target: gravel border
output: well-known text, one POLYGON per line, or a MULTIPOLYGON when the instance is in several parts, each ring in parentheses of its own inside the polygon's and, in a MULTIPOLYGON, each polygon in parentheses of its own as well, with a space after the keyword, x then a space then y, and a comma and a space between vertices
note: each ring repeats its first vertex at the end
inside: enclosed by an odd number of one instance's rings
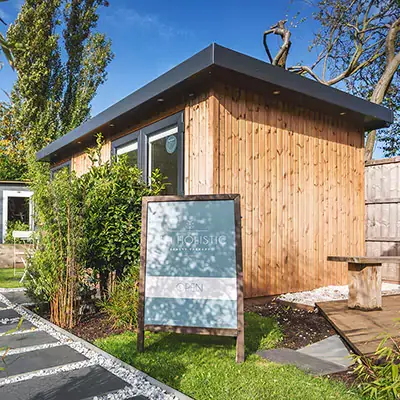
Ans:
MULTIPOLYGON (((282 301, 289 302, 315 307, 315 303, 320 302, 342 300, 348 300, 348 285, 343 286, 328 286, 319 288, 309 291, 290 293, 288 293, 278 296, 277 299, 282 301)), ((382 284, 382 296, 400 294, 400 284, 395 284, 384 282, 382 284)))
MULTIPOLYGON (((89 362, 102 367, 120 378, 133 387, 128 386, 114 393, 110 393, 102 396, 97 396, 97 399, 123 400, 136 395, 142 395, 155 400, 193 400, 188 396, 151 377, 145 373, 127 364, 90 343, 55 325, 34 313, 22 305, 15 305, 0 293, 0 301, 6 304, 11 308, 15 309, 24 319, 30 322, 40 330, 47 332, 58 340, 58 345, 65 344, 87 357, 89 362)), ((24 380, 41 373, 48 375, 63 371, 62 367, 76 369, 80 363, 74 363, 69 365, 49 369, 40 371, 33 375, 33 373, 25 374, 21 376, 24 380)), ((4 384, 1 380, 0 384, 4 384)))

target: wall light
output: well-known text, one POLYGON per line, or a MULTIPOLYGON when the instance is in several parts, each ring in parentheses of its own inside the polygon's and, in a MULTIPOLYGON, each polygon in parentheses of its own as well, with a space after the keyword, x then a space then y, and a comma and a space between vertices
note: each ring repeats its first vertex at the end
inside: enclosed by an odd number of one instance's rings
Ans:
POLYGON ((274 95, 279 95, 281 92, 278 90, 276 90, 271 93, 274 95))

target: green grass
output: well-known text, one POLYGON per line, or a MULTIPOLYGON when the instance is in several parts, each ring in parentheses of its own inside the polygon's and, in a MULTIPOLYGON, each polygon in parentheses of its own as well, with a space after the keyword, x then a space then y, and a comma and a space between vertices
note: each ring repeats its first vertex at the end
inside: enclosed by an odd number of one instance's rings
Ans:
POLYGON ((350 390, 343 384, 324 378, 315 378, 292 366, 284 366, 268 362, 254 354, 257 350, 275 347, 283 336, 272 318, 264 318, 252 313, 247 313, 245 317, 246 325, 245 335, 246 351, 246 361, 240 365, 235 363, 235 340, 231 338, 190 335, 181 335, 169 333, 145 333, 145 353, 136 353, 136 334, 129 332, 98 340, 94 343, 104 350, 169 385, 198 400, 214 399, 223 400, 262 400, 266 399, 283 400, 305 399, 309 400, 336 399, 362 399, 361 395, 354 390, 350 390))
POLYGON ((16 275, 14 278, 14 272, 13 268, 0 268, 0 288, 14 288, 23 287, 23 284, 20 284, 19 281, 21 278, 23 274, 23 269, 17 269, 16 271, 16 275))

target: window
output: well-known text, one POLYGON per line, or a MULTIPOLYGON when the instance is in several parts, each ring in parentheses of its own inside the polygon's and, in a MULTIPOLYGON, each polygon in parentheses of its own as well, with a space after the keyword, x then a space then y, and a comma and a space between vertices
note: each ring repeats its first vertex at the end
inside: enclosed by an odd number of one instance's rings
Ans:
POLYGON ((50 179, 54 179, 52 178, 59 172, 65 169, 67 169, 70 173, 71 169, 71 161, 67 161, 63 163, 50 169, 50 179))
POLYGON ((29 191, 21 190, 4 190, 2 193, 2 203, 3 208, 2 213, 2 221, 3 221, 1 233, 2 241, 4 241, 7 233, 7 226, 17 221, 25 223, 29 225, 29 230, 33 230, 33 203, 31 199, 33 192, 29 191))
POLYGON ((178 127, 176 126, 149 136, 148 143, 149 141, 148 152, 148 180, 150 184, 151 173, 156 169, 159 169, 164 176, 167 177, 168 184, 166 188, 166 194, 178 194, 178 188, 179 175, 178 170, 179 161, 178 152, 178 127))
POLYGON ((118 147, 116 150, 116 155, 119 156, 123 154, 127 154, 129 164, 133 166, 136 165, 137 167, 138 163, 138 141, 136 140, 124 146, 118 147))
POLYGON ((168 184, 166 194, 184 194, 183 163, 183 134, 184 130, 183 117, 183 112, 180 112, 118 139, 112 143, 112 154, 118 156, 123 154, 127 154, 129 160, 132 165, 137 165, 143 172, 143 179, 150 184, 151 172, 158 168, 167 179, 168 184))

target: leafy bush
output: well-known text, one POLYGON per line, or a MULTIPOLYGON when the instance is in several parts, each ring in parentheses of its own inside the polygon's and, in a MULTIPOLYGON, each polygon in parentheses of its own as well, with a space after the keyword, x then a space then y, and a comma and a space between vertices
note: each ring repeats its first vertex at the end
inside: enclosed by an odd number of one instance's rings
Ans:
MULTIPOLYGON (((12 244, 14 243, 14 239, 12 235, 13 230, 14 231, 28 231, 29 229, 29 225, 21 221, 17 220, 15 221, 8 221, 7 226, 6 237, 5 235, 4 243, 8 244, 12 244)), ((22 240, 16 238, 15 243, 21 244, 24 243, 22 240)))
POLYGON ((139 266, 136 265, 129 268, 125 273, 123 278, 119 279, 115 287, 110 293, 108 298, 100 303, 100 305, 109 317, 114 326, 118 328, 123 328, 131 330, 137 325, 137 314, 139 298, 139 266))
POLYGON ((28 290, 37 298, 50 302, 51 321, 61 326, 70 328, 76 323, 80 302, 88 300, 100 285, 103 300, 108 297, 107 282, 110 274, 116 273, 119 282, 108 307, 111 316, 119 309, 122 314, 123 323, 132 326, 136 323, 136 286, 137 278, 133 269, 129 268, 123 277, 125 268, 134 265, 138 265, 140 252, 141 204, 143 196, 158 195, 165 187, 164 180, 158 170, 153 173, 151 188, 143 181, 141 171, 135 166, 129 165, 127 158, 123 157, 102 164, 100 157, 102 140, 99 136, 97 147, 89 152, 93 168, 80 178, 66 170, 60 170, 50 181, 48 167, 37 165, 37 171, 33 180, 34 199, 39 243, 39 247, 29 263, 29 270, 32 279, 28 282, 28 290))
POLYGON ((356 357, 356 361, 358 365, 355 371, 361 381, 361 386, 363 390, 363 394, 370 398, 382 400, 393 400, 400 399, 400 347, 392 338, 386 337, 380 344, 373 357, 369 358, 365 357, 356 357), (392 346, 388 346, 390 340, 392 346))
POLYGON ((151 178, 152 184, 150 188, 142 178, 142 171, 136 166, 131 166, 126 156, 122 156, 109 162, 102 163, 100 158, 101 144, 101 138, 98 138, 98 148, 93 150, 90 156, 93 166, 80 180, 81 187, 84 194, 83 206, 84 214, 84 228, 87 239, 87 245, 85 257, 87 267, 91 268, 101 276, 101 285, 105 293, 107 289, 107 277, 110 272, 115 271, 118 278, 122 277, 125 267, 138 263, 140 256, 141 207, 142 196, 154 196, 160 194, 165 188, 164 180, 159 171, 155 170, 151 178))

